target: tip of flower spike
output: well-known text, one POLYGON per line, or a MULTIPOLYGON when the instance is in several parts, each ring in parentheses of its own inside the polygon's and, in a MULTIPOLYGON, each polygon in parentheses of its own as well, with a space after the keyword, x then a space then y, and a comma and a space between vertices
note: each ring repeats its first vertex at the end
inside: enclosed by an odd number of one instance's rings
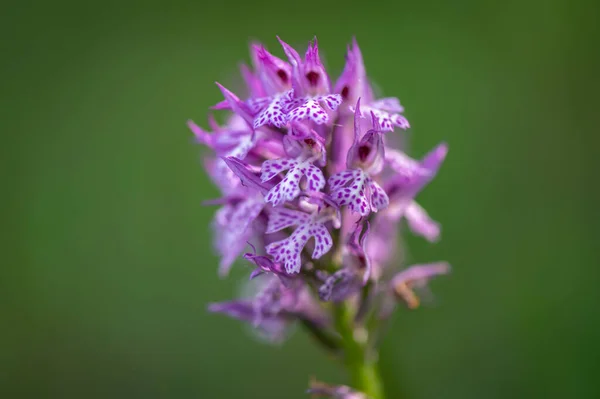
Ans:
POLYGON ((276 36, 277 39, 283 48, 284 52, 293 66, 298 66, 301 62, 301 60, 299 55, 295 49, 285 42, 278 36, 276 36))
POLYGON ((319 64, 320 64, 319 54, 318 49, 318 43, 316 35, 311 42, 310 41, 305 55, 305 61, 308 62, 313 62, 319 64))
POLYGON ((259 52, 261 47, 265 47, 260 42, 256 41, 253 41, 249 44, 250 54, 253 66, 256 68, 259 64, 259 60, 258 53, 259 52))
POLYGON ((271 60, 273 56, 270 52, 269 53, 263 45, 256 45, 252 47, 254 51, 258 60, 262 62, 272 62, 271 60))
MULTIPOLYGON (((352 55, 354 58, 354 62, 362 69, 364 68, 362 56, 362 53, 359 47, 356 37, 352 37, 352 46, 350 52, 351 50, 352 55)), ((360 71, 363 72, 365 71, 360 71)))

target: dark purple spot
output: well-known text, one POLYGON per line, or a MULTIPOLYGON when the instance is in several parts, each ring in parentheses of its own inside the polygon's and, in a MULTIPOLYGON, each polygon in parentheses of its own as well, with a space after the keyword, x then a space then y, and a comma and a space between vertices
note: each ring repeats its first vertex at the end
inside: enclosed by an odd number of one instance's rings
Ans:
POLYGON ((313 71, 310 71, 305 75, 311 86, 315 86, 317 85, 320 78, 320 76, 317 72, 313 71))
POLYGON ((287 83, 288 81, 288 77, 287 73, 283 69, 279 69, 277 72, 277 76, 280 78, 283 83, 287 83))
POLYGON ((368 146, 360 146, 358 150, 359 159, 363 162, 364 162, 370 153, 371 148, 368 146))
POLYGON ((341 95, 344 100, 348 98, 349 93, 349 89, 348 86, 344 86, 342 90, 341 91, 341 95))

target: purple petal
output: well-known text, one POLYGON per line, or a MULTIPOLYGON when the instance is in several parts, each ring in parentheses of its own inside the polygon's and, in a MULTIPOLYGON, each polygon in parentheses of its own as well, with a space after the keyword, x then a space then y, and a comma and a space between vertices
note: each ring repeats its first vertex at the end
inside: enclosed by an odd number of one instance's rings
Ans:
POLYGON ((217 85, 221 91, 226 100, 229 104, 231 110, 241 117, 252 127, 253 122, 253 118, 249 109, 237 96, 216 81, 217 85))
POLYGON ((394 97, 387 98, 382 98, 375 101, 370 104, 373 108, 393 113, 400 113, 404 112, 404 107, 400 103, 398 99, 394 97))
POLYGON ((358 155, 358 149, 359 141, 361 133, 361 123, 360 118, 362 117, 361 110, 360 102, 361 98, 358 98, 354 111, 354 115, 353 119, 354 123, 354 138, 353 143, 348 152, 347 157, 347 168, 352 169, 356 159, 358 155))
POLYGON ((319 57, 317 37, 315 37, 312 43, 309 44, 302 67, 302 72, 303 76, 302 83, 306 90, 319 93, 330 93, 330 83, 329 78, 319 57))
POLYGON ((240 64, 240 71, 246 85, 249 91, 250 97, 254 98, 259 97, 265 96, 267 94, 263 88, 260 78, 255 75, 246 64, 240 64))
POLYGON ((402 115, 398 113, 392 113, 378 109, 370 105, 368 106, 363 106, 361 113, 363 117, 367 115, 372 115, 376 118, 377 122, 381 127, 381 131, 384 132, 393 131, 395 126, 399 127, 404 130, 408 129, 410 125, 407 119, 402 115))
POLYGON ((213 227, 215 231, 215 246, 222 257, 219 268, 220 275, 223 276, 227 275, 232 264, 244 248, 249 237, 252 232, 250 226, 261 212, 265 204, 260 199, 250 198, 233 205, 226 205, 219 210, 216 215, 213 227))
POLYGON ((343 100, 350 104, 355 104, 358 99, 366 94, 365 88, 367 84, 367 79, 365 69, 361 52, 355 39, 354 39, 351 47, 349 47, 346 57, 346 63, 343 71, 334 88, 334 93, 338 93, 342 96, 343 100))
POLYGON ((188 120, 188 126, 196 138, 196 141, 210 148, 213 148, 213 138, 211 134, 205 131, 200 127, 193 122, 194 121, 188 120))
MULTIPOLYGON (((395 275, 390 282, 391 289, 398 299, 403 300, 410 309, 414 309, 419 306, 420 300, 413 290, 413 287, 424 287, 430 279, 436 276, 450 273, 450 267, 448 263, 442 262, 429 264, 419 265, 415 265, 408 268, 395 275)), ((387 306, 382 309, 379 317, 388 318, 394 307, 387 306)))
POLYGON ((363 272, 363 285, 366 284, 371 274, 372 268, 370 258, 367 251, 367 240, 370 230, 370 224, 367 220, 365 223, 356 223, 356 229, 352 232, 348 242, 348 251, 356 260, 358 264, 358 269, 363 272), (367 225, 363 235, 363 226, 367 225))
POLYGON ((259 76, 260 81, 266 93, 271 95, 291 89, 292 69, 291 65, 268 52, 264 46, 260 45, 253 45, 252 47, 253 57, 259 76))
POLYGON ((345 268, 335 272, 330 276, 326 278, 324 283, 320 286, 318 291, 320 299, 323 301, 341 302, 360 291, 362 285, 361 281, 356 272, 347 268, 345 268))
POLYGON ((373 118, 374 129, 368 130, 361 139, 357 146, 354 146, 352 150, 356 152, 351 155, 353 166, 354 168, 359 167, 371 176, 377 176, 383 169, 385 158, 385 147, 383 141, 382 135, 376 120, 373 118))
POLYGON ((387 208, 389 204, 389 198, 383 188, 379 186, 379 184, 372 180, 368 180, 368 186, 370 194, 370 200, 371 210, 374 212, 387 208))
POLYGON ((270 101, 265 109, 257 115, 253 122, 254 129, 257 129, 264 125, 273 125, 279 128, 284 127, 288 122, 288 115, 287 113, 291 103, 293 103, 294 90, 290 90, 290 91, 277 95, 271 98, 270 101))
POLYGON ((419 205, 413 201, 405 208, 404 217, 406 218, 409 228, 416 234, 426 238, 429 242, 434 242, 438 240, 440 235, 440 224, 430 218, 427 212, 419 205))
POLYGON ((413 265, 398 273, 392 278, 391 283, 392 287, 404 284, 411 284, 417 282, 425 282, 430 279, 437 276, 447 274, 450 272, 450 265, 446 262, 438 262, 434 263, 413 265))
POLYGON ((386 182, 386 191, 390 197, 393 204, 394 212, 394 217, 399 217, 403 215, 405 210, 416 196, 435 176, 446 156, 448 151, 448 147, 445 143, 441 143, 426 155, 419 163, 419 168, 414 175, 407 179, 408 169, 412 169, 412 166, 404 167, 407 165, 397 165, 402 173, 399 173, 386 182))
POLYGON ((234 301, 208 304, 208 311, 215 313, 221 313, 235 319, 254 324, 268 341, 276 342, 281 341, 288 326, 289 322, 288 318, 283 314, 270 315, 258 314, 254 302, 246 300, 234 301))
POLYGON ((304 93, 302 88, 300 68, 302 63, 301 57, 299 55, 296 50, 282 40, 277 35, 277 38, 281 45, 292 67, 292 87, 299 95, 304 93))
POLYGON ((240 179, 243 185, 250 188, 254 189, 260 192, 261 194, 266 195, 269 190, 269 186, 265 185, 263 181, 253 172, 249 170, 249 165, 237 158, 233 157, 226 157, 222 158, 227 165, 240 179))
POLYGON ((231 106, 228 100, 223 100, 210 107, 210 109, 215 110, 231 110, 231 106))
POLYGON ((432 172, 426 168, 422 166, 420 162, 410 157, 401 151, 393 149, 386 149, 385 154, 385 159, 389 166, 400 176, 408 181, 410 181, 421 176, 430 176, 432 172))
POLYGON ((237 301, 224 302, 216 303, 212 303, 208 305, 208 311, 215 313, 221 313, 240 320, 247 321, 252 321, 254 317, 254 310, 253 306, 251 302, 246 300, 241 300, 237 301))
POLYGON ((342 385, 336 386, 329 385, 316 381, 312 381, 310 387, 307 391, 307 393, 315 395, 324 396, 328 397, 332 399, 368 399, 367 395, 358 391, 356 391, 351 388, 347 386, 342 385))
POLYGON ((257 268, 253 270, 250 276, 250 279, 254 279, 260 275, 267 273, 271 273, 276 275, 280 280, 282 284, 286 287, 290 287, 291 281, 290 277, 285 271, 282 265, 278 263, 273 262, 269 257, 250 253, 247 253, 243 255, 245 259, 255 264, 257 268))

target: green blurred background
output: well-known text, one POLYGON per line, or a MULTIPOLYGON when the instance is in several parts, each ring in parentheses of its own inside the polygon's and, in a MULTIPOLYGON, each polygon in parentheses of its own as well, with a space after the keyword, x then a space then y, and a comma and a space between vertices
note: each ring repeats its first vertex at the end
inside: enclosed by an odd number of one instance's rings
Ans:
POLYGON ((564 0, 491 2, 460 0, 449 2, 278 2, 124 1, 82 2, 58 0, 4 3, 0 17, 3 214, 0 349, 0 396, 6 398, 301 398, 311 375, 332 383, 345 381, 343 373, 299 331, 281 348, 258 343, 240 323, 204 311, 208 302, 230 298, 240 289, 248 268, 239 264, 229 280, 218 280, 210 240, 213 209, 200 206, 201 201, 218 195, 201 168, 199 149, 185 125, 189 117, 206 127, 207 107, 221 99, 214 80, 237 88, 237 63, 248 59, 247 43, 258 38, 280 56, 275 34, 301 48, 316 34, 330 72, 337 75, 343 67, 345 46, 356 34, 370 75, 385 95, 400 97, 413 128, 407 135, 416 157, 443 139, 450 143, 450 154, 436 181, 420 196, 420 201, 443 226, 443 241, 434 245, 407 235, 409 262, 450 260, 455 273, 433 283, 435 302, 415 312, 399 311, 382 349, 382 365, 390 398, 600 398, 600 316, 598 228, 598 104, 600 60, 598 4, 564 0))

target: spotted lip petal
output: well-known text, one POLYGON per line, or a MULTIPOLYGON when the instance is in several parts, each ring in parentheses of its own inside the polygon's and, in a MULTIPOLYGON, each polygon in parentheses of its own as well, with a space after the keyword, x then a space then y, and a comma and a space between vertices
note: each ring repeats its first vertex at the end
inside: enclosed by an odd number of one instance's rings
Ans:
POLYGON ((264 182, 269 181, 282 172, 287 171, 285 177, 268 192, 265 199, 267 202, 271 202, 274 206, 278 206, 287 201, 291 201, 298 197, 301 193, 300 184, 302 179, 305 179, 308 190, 319 191, 324 188, 326 181, 322 171, 309 160, 302 161, 284 158, 285 159, 268 160, 263 163, 261 170, 261 180, 264 182))
POLYGON ((293 89, 284 93, 278 94, 272 97, 258 100, 262 104, 253 103, 253 107, 260 108, 267 104, 265 108, 253 119, 253 127, 256 129, 265 125, 272 125, 279 128, 286 126, 288 122, 288 113, 294 106, 296 102, 293 89))
POLYGON ((333 241, 328 229, 325 224, 329 218, 322 218, 320 213, 309 214, 301 211, 282 208, 273 208, 269 216, 269 221, 267 227, 266 233, 271 234, 292 226, 296 226, 294 232, 287 238, 269 244, 266 248, 267 253, 273 257, 275 261, 283 263, 288 274, 294 274, 299 272, 302 264, 301 257, 301 253, 308 241, 314 237, 315 246, 312 255, 312 259, 318 259, 330 250, 333 244, 333 241))
POLYGON ((332 176, 328 181, 331 192, 331 196, 338 206, 342 206, 347 205, 350 210, 359 214, 363 217, 369 215, 370 212, 376 212, 387 207, 389 203, 389 199, 385 191, 363 171, 359 169, 355 169, 350 171, 341 172, 332 176))
MULTIPOLYGON (((370 105, 365 105, 362 110, 361 115, 368 118, 369 114, 374 115, 381 127, 381 132, 390 132, 394 130, 394 127, 399 127, 400 129, 407 130, 410 126, 409 122, 404 116, 399 113, 393 113, 379 109, 374 106, 370 105)), ((355 110, 352 111, 356 112, 355 110)))
POLYGON ((273 256, 277 262, 283 262, 287 273, 294 274, 299 272, 302 264, 301 257, 301 253, 310 238, 314 237, 315 241, 315 247, 312 254, 312 259, 318 259, 330 250, 333 244, 331 236, 324 224, 317 222, 310 221, 300 225, 288 238, 269 244, 266 248, 268 254, 273 256))
POLYGON ((336 94, 331 95, 313 97, 308 97, 297 101, 297 106, 292 109, 288 116, 288 121, 301 121, 308 119, 319 125, 325 124, 329 122, 330 118, 326 110, 321 105, 322 102, 329 110, 334 111, 338 108, 342 101, 340 95, 336 94))

